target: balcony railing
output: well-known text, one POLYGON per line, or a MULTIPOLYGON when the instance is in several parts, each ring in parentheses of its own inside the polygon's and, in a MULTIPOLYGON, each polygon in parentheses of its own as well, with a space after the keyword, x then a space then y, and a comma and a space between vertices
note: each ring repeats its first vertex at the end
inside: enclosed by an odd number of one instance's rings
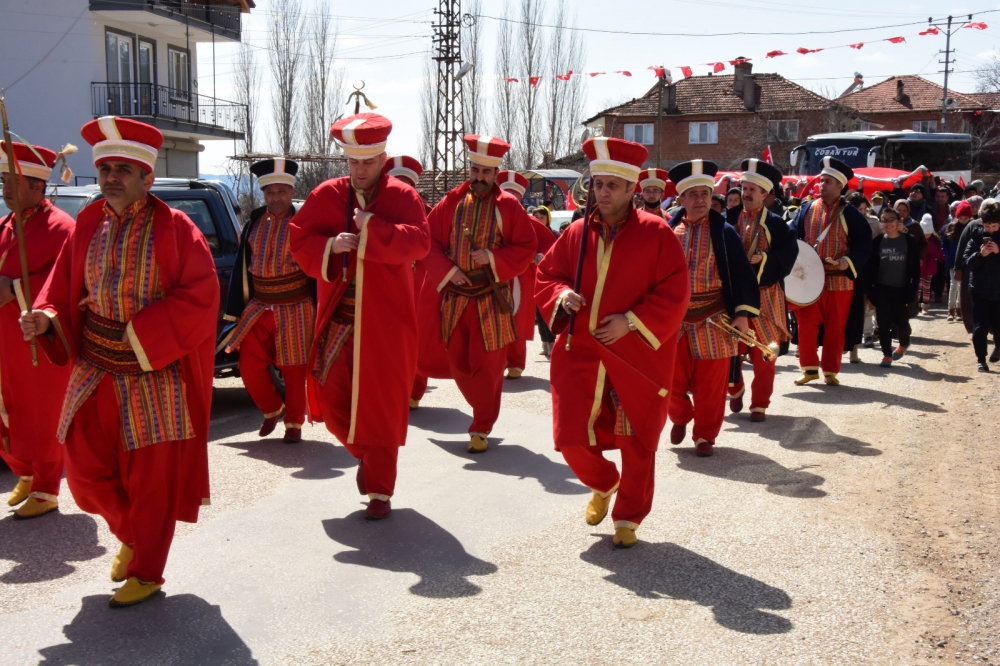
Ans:
POLYGON ((201 24, 209 30, 213 28, 223 30, 238 39, 241 31, 241 17, 240 8, 234 5, 218 4, 209 4, 203 0, 90 0, 90 9, 115 11, 144 10, 181 21, 189 20, 201 24))
POLYGON ((152 84, 95 82, 92 86, 92 111, 94 116, 114 115, 145 119, 163 119, 186 123, 201 128, 207 133, 221 132, 243 133, 246 121, 246 106, 237 103, 152 84))

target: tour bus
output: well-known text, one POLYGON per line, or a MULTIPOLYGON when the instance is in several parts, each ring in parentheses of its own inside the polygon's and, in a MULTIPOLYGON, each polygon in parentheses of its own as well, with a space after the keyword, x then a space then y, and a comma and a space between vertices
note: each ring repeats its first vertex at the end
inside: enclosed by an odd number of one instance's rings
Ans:
POLYGON ((811 176, 820 173, 822 158, 827 155, 840 160, 852 168, 867 167, 883 167, 896 169, 909 173, 923 166, 936 176, 956 182, 971 183, 972 143, 971 135, 958 133, 932 133, 904 130, 900 131, 861 131, 821 134, 808 137, 805 144, 797 146, 791 152, 791 164, 800 176, 811 176))

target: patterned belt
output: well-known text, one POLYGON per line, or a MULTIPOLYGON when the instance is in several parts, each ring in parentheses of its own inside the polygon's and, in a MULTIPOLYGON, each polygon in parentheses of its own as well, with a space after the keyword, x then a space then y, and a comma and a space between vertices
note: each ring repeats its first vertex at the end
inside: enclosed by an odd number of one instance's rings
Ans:
POLYGON ((127 324, 102 317, 88 311, 85 315, 81 354, 82 358, 98 369, 117 375, 138 375, 144 372, 130 343, 122 341, 127 324))
POLYGON ((696 293, 692 294, 687 312, 684 318, 684 322, 691 324, 701 322, 714 315, 726 311, 726 306, 721 288, 707 292, 696 293))
POLYGON ((280 305, 297 303, 308 297, 310 293, 308 279, 305 273, 301 271, 296 272, 272 278, 253 276, 254 292, 254 297, 263 303, 269 305, 280 305))
POLYGON ((339 302, 332 316, 332 319, 342 324, 349 324, 353 323, 355 319, 356 303, 356 285, 353 281, 346 289, 339 302))
POLYGON ((485 268, 465 272, 471 284, 459 286, 449 282, 448 289, 451 293, 471 298, 478 297, 492 293, 492 289, 485 268))

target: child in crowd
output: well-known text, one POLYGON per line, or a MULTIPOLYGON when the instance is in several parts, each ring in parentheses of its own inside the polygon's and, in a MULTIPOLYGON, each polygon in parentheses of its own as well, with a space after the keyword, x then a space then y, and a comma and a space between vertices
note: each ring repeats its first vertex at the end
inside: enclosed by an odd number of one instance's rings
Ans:
POLYGON ((891 208, 883 208, 881 216, 881 223, 884 233, 873 240, 872 252, 866 265, 864 284, 866 296, 875 305, 879 341, 883 354, 882 367, 891 367, 892 361, 901 359, 910 344, 911 329, 906 307, 917 295, 917 284, 920 279, 921 263, 916 240, 912 234, 905 233, 901 217, 897 211, 891 208), (893 351, 892 344, 892 331, 894 327, 898 335, 900 345, 893 351))

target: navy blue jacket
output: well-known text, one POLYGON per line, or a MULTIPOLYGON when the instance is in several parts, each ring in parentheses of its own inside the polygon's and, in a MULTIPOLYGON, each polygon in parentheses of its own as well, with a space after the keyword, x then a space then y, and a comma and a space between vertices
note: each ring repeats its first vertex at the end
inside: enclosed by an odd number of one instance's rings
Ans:
POLYGON ((984 227, 980 226, 971 230, 969 234, 969 241, 965 250, 965 267, 970 273, 969 286, 974 298, 989 300, 1000 300, 1000 254, 991 254, 984 258, 980 252, 986 238, 990 237, 1000 246, 1000 231, 996 232, 991 236, 985 232, 984 227))
MULTIPOLYGON (((863 214, 855 207, 845 201, 843 196, 840 201, 840 225, 846 230, 849 248, 848 252, 845 256, 848 262, 848 268, 844 273, 849 279, 856 280, 863 275, 864 269, 872 248, 872 230, 863 214)), ((790 226, 794 238, 802 240, 805 232, 804 223, 811 207, 818 200, 814 200, 804 204, 790 226)))
MULTIPOLYGON (((728 315, 732 317, 744 315, 754 317, 758 316, 760 311, 760 296, 756 275, 743 246, 743 242, 735 228, 729 224, 722 215, 710 210, 708 219, 713 250, 723 288, 723 295, 728 315)), ((685 210, 680 207, 668 223, 674 229, 684 218, 685 210)))
MULTIPOLYGON (((756 266, 757 279, 760 286, 765 287, 778 283, 783 285, 784 278, 791 272, 798 255, 798 246, 795 236, 791 233, 787 224, 782 217, 767 209, 763 209, 767 213, 761 226, 767 241, 768 251, 763 253, 762 261, 756 266)), ((727 220, 729 224, 736 228, 742 208, 732 208, 727 213, 727 220)))

